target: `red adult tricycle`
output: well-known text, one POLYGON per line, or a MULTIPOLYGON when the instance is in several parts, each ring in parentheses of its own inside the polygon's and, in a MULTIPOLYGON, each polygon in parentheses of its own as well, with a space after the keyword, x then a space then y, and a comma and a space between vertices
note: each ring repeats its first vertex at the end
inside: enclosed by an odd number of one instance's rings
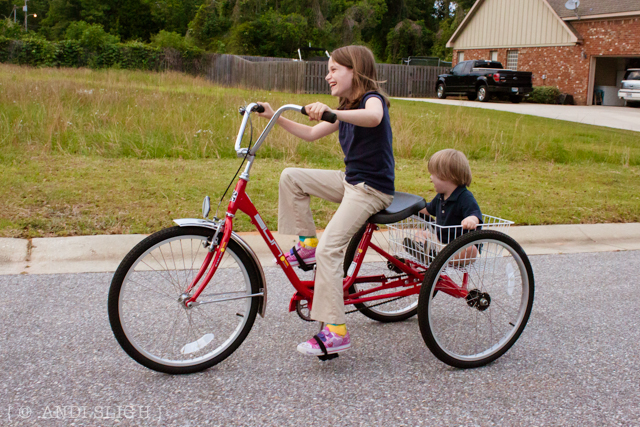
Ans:
MULTIPOLYGON (((232 194, 224 219, 208 220, 209 198, 204 198, 203 219, 178 219, 177 226, 154 233, 136 245, 123 260, 113 276, 108 299, 109 320, 116 338, 126 353, 139 363, 153 370, 171 374, 186 374, 204 370, 222 361, 233 353, 247 336, 258 314, 264 317, 267 301, 267 285, 261 264, 254 252, 232 229, 237 211, 247 214, 262 236, 295 290, 289 308, 307 321, 313 294, 314 280, 302 280, 291 266, 246 192, 255 155, 282 112, 292 110, 304 113, 304 107, 289 104, 279 108, 253 146, 242 148, 241 144, 250 115, 262 107, 253 103, 240 110, 244 115, 235 146, 236 151, 247 163, 232 194)), ((481 230, 464 233, 460 227, 440 227, 416 214, 427 205, 423 197, 397 192, 392 205, 372 217, 351 240, 345 252, 344 303, 348 311, 357 311, 374 320, 384 322, 402 321, 417 314, 422 337, 433 354, 443 362, 458 368, 479 367, 497 359, 513 345, 524 329, 532 308, 534 292, 534 279, 530 262, 520 245, 504 233, 511 222, 485 215, 481 230)), ((335 120, 335 115, 325 112, 324 120, 335 120)))

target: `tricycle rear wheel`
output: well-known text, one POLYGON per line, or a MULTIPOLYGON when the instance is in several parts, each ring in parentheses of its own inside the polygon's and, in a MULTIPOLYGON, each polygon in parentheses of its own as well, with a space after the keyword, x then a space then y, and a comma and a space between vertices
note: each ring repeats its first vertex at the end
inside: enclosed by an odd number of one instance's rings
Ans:
POLYGON ((444 363, 459 368, 473 368, 483 366, 497 359, 512 347, 523 331, 531 312, 534 294, 534 280, 532 268, 526 254, 517 242, 505 234, 494 231, 483 230, 469 233, 453 241, 444 248, 430 265, 421 288, 418 310, 418 319, 421 333, 426 344, 433 354, 444 363))

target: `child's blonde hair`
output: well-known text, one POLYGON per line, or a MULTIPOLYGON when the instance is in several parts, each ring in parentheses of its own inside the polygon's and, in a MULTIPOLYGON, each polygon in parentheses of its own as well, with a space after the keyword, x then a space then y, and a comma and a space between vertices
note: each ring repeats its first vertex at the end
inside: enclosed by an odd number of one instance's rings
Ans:
POLYGON ((459 186, 462 185, 469 186, 472 181, 472 176, 470 166, 467 158, 462 152, 454 149, 444 149, 432 155, 428 163, 428 169, 429 173, 438 177, 439 179, 452 182, 459 186))
POLYGON ((352 91, 350 98, 340 97, 338 110, 345 110, 358 108, 361 98, 368 92, 375 91, 381 94, 385 100, 388 107, 390 104, 386 95, 381 89, 379 85, 381 82, 377 80, 377 73, 375 59, 371 50, 364 46, 352 45, 342 47, 335 50, 331 53, 331 59, 337 63, 353 70, 352 91))

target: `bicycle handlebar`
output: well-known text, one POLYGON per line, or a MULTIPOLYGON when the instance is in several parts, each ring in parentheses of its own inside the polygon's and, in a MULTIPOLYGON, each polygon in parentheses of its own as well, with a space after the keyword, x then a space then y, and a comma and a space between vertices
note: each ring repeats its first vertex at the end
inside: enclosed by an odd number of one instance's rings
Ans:
MULTIPOLYGON (((337 119, 337 115, 328 111, 325 111, 322 116, 320 120, 325 121, 330 123, 334 123, 337 119)), ((304 106, 301 109, 301 113, 308 116, 304 106)))
MULTIPOLYGON (((295 110, 305 115, 309 115, 306 112, 304 107, 292 104, 285 105, 276 110, 274 114, 250 151, 248 148, 241 148, 241 142, 251 112, 256 112, 260 113, 264 112, 264 107, 256 103, 252 103, 245 107, 240 107, 239 113, 244 116, 235 144, 235 150, 238 156, 239 157, 250 156, 254 156, 257 151, 275 124, 280 115, 285 111, 290 110, 295 110), (244 114, 248 112, 250 114, 244 114)), ((333 123, 337 120, 336 114, 327 111, 322 114, 322 120, 333 123)))

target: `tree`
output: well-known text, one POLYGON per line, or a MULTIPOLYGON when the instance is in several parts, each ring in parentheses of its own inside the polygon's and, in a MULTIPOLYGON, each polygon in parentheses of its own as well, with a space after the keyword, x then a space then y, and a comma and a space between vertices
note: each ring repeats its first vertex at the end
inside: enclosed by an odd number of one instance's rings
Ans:
MULTIPOLYGON (((164 31, 161 43, 179 43, 171 33, 193 40, 196 45, 211 51, 291 57, 300 46, 311 45, 329 50, 348 44, 363 44, 370 47, 379 61, 396 61, 403 56, 425 54, 429 51, 443 58, 452 55, 445 45, 465 14, 474 4, 475 0, 29 0, 29 13, 39 13, 33 28, 40 24, 37 31, 52 40, 64 39, 70 24, 81 21, 102 26, 104 32, 118 37, 123 41, 149 41, 154 34, 156 44, 160 32, 164 31)), ((0 0, 0 15, 9 16, 14 0, 0 0)), ((17 18, 24 20, 21 8, 17 18)))
POLYGON ((150 3, 151 14, 154 20, 158 25, 163 30, 176 32, 185 35, 187 31, 189 24, 194 18, 199 8, 203 2, 200 0, 155 0, 150 3))
POLYGON ((375 28, 382 20, 387 10, 387 6, 385 0, 363 0, 359 1, 346 3, 350 6, 342 13, 334 17, 333 26, 338 37, 338 45, 345 45, 364 42, 362 35, 371 29, 375 28))
POLYGON ((387 37, 387 62, 392 63, 398 63, 404 57, 426 55, 430 51, 432 44, 432 32, 427 29, 423 21, 413 21, 406 19, 396 25, 389 33, 387 37))
POLYGON ((448 61, 452 61, 452 54, 453 50, 451 48, 447 48, 446 45, 449 40, 453 35, 455 31, 463 20, 463 10, 459 8, 454 18, 450 17, 441 22, 439 30, 435 37, 435 40, 432 49, 432 55, 448 61))
POLYGON ((229 44, 232 51, 242 54, 283 57, 291 57, 296 49, 304 45, 307 38, 307 21, 302 15, 295 13, 283 15, 273 10, 269 10, 254 21, 245 22, 233 27, 229 44))
POLYGON ((216 50, 220 50, 220 43, 224 44, 221 40, 224 35, 228 32, 232 24, 230 17, 231 11, 229 2, 225 1, 214 1, 207 3, 200 6, 194 18, 189 24, 189 33, 198 46, 208 49, 216 50))

